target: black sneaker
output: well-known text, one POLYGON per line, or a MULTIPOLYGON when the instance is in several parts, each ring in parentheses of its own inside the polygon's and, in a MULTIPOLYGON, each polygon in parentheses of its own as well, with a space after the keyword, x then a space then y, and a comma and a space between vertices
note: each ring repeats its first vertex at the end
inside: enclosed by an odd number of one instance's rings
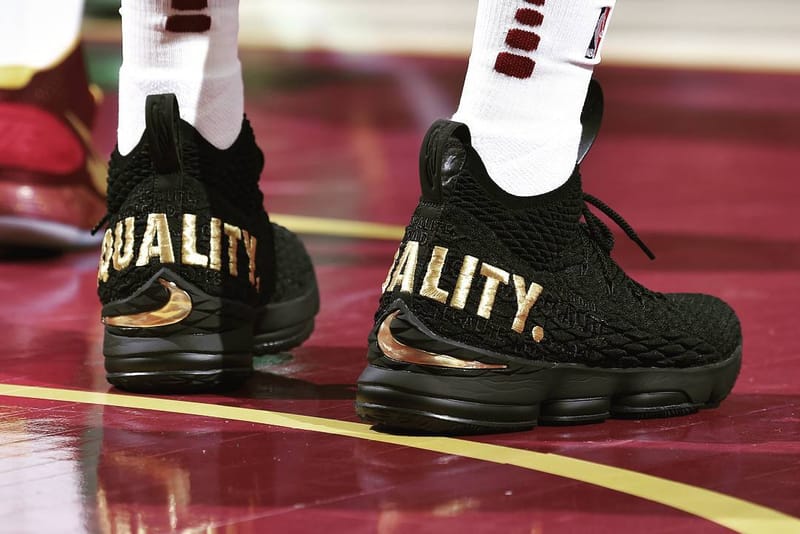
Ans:
MULTIPOLYGON (((610 257, 614 239, 608 228, 588 209, 591 204, 617 222, 650 255, 649 251, 620 216, 597 199, 583 193, 578 167, 565 185, 547 194, 525 198, 509 195, 495 185, 471 144, 467 125, 441 120, 430 129, 423 144, 421 160, 422 195, 387 279, 369 340, 368 365, 358 380, 356 411, 364 420, 384 427, 409 431, 454 434, 522 430, 540 423, 569 424, 602 421, 609 417, 634 418, 677 416, 718 405, 732 389, 740 368, 742 340, 739 322, 732 308, 714 297, 696 294, 658 294, 633 281, 610 257)), ((583 157, 594 139, 602 112, 602 94, 594 83, 584 113, 583 157)))
POLYGON ((103 349, 108 382, 122 389, 159 392, 184 392, 236 386, 251 374, 253 353, 286 350, 302 343, 311 333, 318 306, 317 286, 310 261, 301 242, 290 231, 269 222, 258 185, 264 158, 245 119, 238 140, 227 150, 219 150, 206 141, 192 126, 181 120, 174 94, 149 96, 146 103, 146 131, 137 147, 127 157, 115 152, 110 161, 108 193, 108 228, 104 235, 98 280, 105 334, 103 349))

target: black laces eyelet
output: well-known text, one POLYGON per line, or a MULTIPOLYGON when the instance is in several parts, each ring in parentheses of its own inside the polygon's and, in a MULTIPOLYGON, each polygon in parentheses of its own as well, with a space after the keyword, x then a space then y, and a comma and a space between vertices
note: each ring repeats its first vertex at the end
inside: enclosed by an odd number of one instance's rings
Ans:
POLYGON ((653 253, 641 239, 626 220, 606 204, 590 194, 584 193, 583 196, 584 201, 583 214, 586 225, 592 238, 601 245, 606 252, 610 253, 614 245, 614 239, 613 234, 606 224, 590 211, 588 204, 594 206, 618 225, 632 241, 638 245, 641 249, 652 261, 656 258, 653 253))

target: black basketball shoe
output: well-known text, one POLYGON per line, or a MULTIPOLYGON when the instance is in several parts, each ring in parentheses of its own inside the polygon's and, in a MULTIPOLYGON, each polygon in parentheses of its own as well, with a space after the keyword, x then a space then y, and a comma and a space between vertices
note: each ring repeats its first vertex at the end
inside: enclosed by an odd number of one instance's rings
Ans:
POLYGON ((105 329, 104 352, 108 382, 127 390, 163 392, 196 391, 237 385, 251 374, 253 353, 283 350, 299 345, 310 335, 318 307, 318 293, 311 262, 301 242, 290 231, 269 222, 258 185, 264 158, 245 119, 238 139, 229 149, 221 150, 208 143, 191 125, 181 120, 174 94, 149 96, 146 103, 146 131, 137 147, 126 157, 114 152, 109 169, 107 230, 104 235, 98 280, 105 329))
MULTIPOLYGON (((610 417, 633 418, 677 416, 716 406, 732 389, 740 368, 742 340, 739 321, 731 308, 714 297, 696 294, 662 294, 650 291, 627 276, 611 258, 612 233, 588 207, 594 206, 619 224, 648 254, 652 255, 622 218, 600 201, 583 193, 578 167, 565 185, 545 195, 523 198, 507 194, 492 182, 477 152, 471 147, 468 126, 441 120, 430 129, 423 144, 421 163, 422 196, 388 276, 369 340, 368 365, 358 380, 356 411, 366 421, 393 429, 451 434, 506 431, 530 428, 538 423, 567 424, 601 421, 610 417)), ((602 112, 602 94, 594 83, 585 110, 581 160, 594 139, 602 112)))

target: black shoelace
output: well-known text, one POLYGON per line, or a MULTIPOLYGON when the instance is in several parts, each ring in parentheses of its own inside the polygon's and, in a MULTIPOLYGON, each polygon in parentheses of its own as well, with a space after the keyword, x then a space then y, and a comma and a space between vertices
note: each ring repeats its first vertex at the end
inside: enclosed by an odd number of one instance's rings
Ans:
POLYGON ((612 231, 589 209, 588 204, 594 206, 617 224, 633 242, 635 242, 650 259, 654 260, 655 256, 624 218, 603 202, 590 194, 583 193, 584 204, 582 212, 589 231, 594 240, 608 253, 612 251, 614 244, 614 237, 612 231))
POLYGON ((105 227, 111 217, 111 213, 106 213, 100 221, 92 228, 91 233, 92 236, 96 235, 99 231, 105 227))

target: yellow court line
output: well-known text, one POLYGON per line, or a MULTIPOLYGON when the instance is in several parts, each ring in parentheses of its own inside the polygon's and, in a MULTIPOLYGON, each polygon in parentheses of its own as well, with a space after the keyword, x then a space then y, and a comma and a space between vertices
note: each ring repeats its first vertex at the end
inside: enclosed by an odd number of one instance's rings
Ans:
POLYGON ((452 438, 436 437, 411 437, 386 434, 372 431, 368 425, 324 418, 219 405, 158 398, 6 384, 0 384, 0 396, 67 402, 156 411, 247 422, 354 438, 390 444, 518 467, 558 476, 606 488, 665 505, 742 533, 765 533, 776 534, 800 532, 800 519, 754 503, 702 488, 620 468, 558 455, 452 438))
POLYGON ((341 219, 311 217, 285 214, 270 214, 270 219, 274 222, 284 226, 296 233, 367 239, 377 239, 398 241, 403 238, 405 229, 401 226, 341 219))

